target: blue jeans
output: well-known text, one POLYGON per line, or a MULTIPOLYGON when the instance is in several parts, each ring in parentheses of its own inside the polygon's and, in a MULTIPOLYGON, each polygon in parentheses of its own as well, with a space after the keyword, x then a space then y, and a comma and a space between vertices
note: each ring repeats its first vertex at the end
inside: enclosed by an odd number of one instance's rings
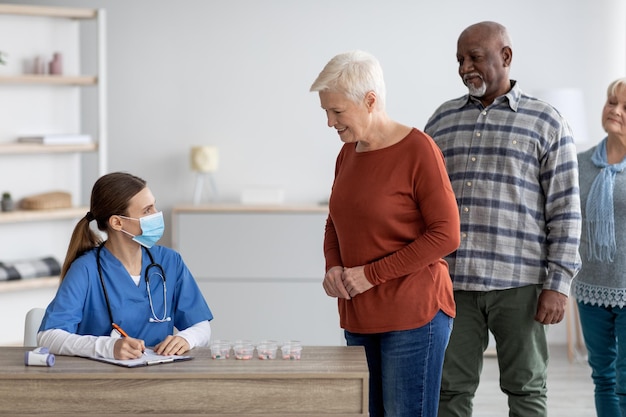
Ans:
POLYGON ((599 306, 578 302, 580 320, 588 355, 588 362, 592 369, 592 377, 595 387, 595 404, 598 417, 626 417, 626 308, 599 306))
POLYGON ((437 417, 437 411, 444 354, 452 328, 453 320, 440 310, 428 324, 416 329, 373 334, 357 334, 345 331, 346 342, 349 346, 364 345, 369 369, 369 409, 370 417, 392 416, 397 417, 437 417))

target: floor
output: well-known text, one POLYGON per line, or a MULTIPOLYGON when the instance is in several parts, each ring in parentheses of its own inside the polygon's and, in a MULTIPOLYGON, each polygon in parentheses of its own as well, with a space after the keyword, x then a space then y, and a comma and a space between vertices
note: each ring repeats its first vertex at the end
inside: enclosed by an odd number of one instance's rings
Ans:
MULTIPOLYGON (((552 346, 550 352, 551 357, 548 370, 548 412, 551 417, 591 417, 596 415, 593 397, 593 384, 590 377, 591 371, 583 354, 575 352, 570 363, 566 346, 552 346)), ((492 354, 485 358, 483 371, 480 384, 474 400, 474 410, 473 417, 501 417, 508 416, 507 398, 500 390, 498 382, 499 376, 497 365, 497 359, 492 354)))

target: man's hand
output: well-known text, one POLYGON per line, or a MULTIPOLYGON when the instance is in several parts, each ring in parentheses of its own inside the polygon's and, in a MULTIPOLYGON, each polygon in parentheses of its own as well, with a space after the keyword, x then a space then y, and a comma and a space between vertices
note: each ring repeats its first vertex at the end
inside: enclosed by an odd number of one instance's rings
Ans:
POLYGON ((543 290, 540 295, 538 300, 537 311, 535 316, 535 320, 543 324, 556 324, 562 321, 565 315, 565 310, 567 306, 568 296, 553 290, 543 290))

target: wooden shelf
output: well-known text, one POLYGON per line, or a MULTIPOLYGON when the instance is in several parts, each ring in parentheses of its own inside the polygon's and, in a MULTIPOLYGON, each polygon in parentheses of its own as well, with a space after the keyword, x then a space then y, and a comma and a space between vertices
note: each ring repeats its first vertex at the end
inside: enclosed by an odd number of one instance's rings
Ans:
POLYGON ((33 154, 64 153, 87 152, 93 152, 97 151, 98 147, 97 143, 65 145, 50 145, 26 143, 11 142, 9 143, 0 143, 0 155, 5 154, 33 154))
POLYGON ((20 75, 4 75, 0 76, 0 83, 3 84, 26 85, 37 85, 80 86, 84 86, 97 85, 99 79, 95 76, 79 75, 78 76, 58 75, 48 75, 26 74, 20 75))
POLYGON ((59 285, 59 276, 54 276, 52 277, 45 277, 25 279, 5 281, 0 282, 0 293, 5 293, 26 290, 38 289, 43 288, 53 288, 59 285))
POLYGON ((77 19, 94 19, 97 15, 97 10, 95 9, 58 7, 38 6, 22 5, 0 4, 0 14, 6 14, 30 16, 55 17, 77 19))
POLYGON ((51 220, 62 220, 77 219, 85 215, 89 209, 88 207, 74 207, 70 208, 45 210, 17 210, 9 212, 0 212, 0 224, 9 224, 21 222, 46 221, 51 220))

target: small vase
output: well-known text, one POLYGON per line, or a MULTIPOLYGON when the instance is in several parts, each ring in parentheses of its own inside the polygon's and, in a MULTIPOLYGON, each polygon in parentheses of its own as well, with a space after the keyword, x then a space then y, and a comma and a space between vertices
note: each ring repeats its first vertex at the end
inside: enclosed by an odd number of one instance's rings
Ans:
POLYGON ((61 53, 57 52, 53 54, 53 58, 51 62, 50 60, 49 67, 49 74, 54 75, 62 75, 63 71, 62 70, 62 57, 61 53))
POLYGON ((45 75, 46 73, 46 69, 45 62, 44 58, 40 56, 36 56, 33 63, 33 73, 36 74, 41 75, 45 75))

